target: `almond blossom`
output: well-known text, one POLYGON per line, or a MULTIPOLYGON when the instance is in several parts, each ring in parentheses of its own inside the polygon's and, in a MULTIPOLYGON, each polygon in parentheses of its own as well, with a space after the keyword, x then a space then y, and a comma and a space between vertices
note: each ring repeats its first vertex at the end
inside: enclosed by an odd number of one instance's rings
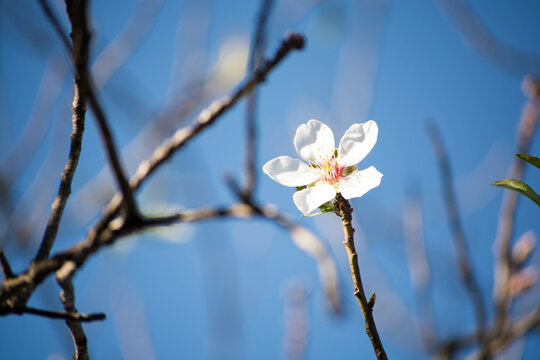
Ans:
POLYGON ((293 187, 306 187, 294 193, 293 200, 298 209, 304 214, 309 214, 320 206, 333 199, 338 192, 346 199, 360 197, 370 190, 378 186, 383 175, 373 166, 359 171, 355 165, 365 158, 377 141, 378 129, 377 124, 372 120, 363 123, 351 125, 340 140, 338 148, 336 148, 333 132, 329 127, 320 121, 312 119, 298 127, 294 139, 294 145, 299 156, 303 161, 286 156, 280 156, 267 162, 263 167, 263 171, 274 180, 283 185, 293 187))

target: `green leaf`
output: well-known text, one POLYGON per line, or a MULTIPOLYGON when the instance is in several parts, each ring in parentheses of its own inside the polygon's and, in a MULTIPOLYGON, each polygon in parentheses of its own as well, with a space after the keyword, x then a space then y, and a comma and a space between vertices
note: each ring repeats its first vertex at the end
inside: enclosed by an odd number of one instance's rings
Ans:
POLYGON ((296 191, 299 191, 304 189, 307 188, 307 185, 302 185, 304 186, 299 186, 295 187, 296 191))
POLYGON ((514 191, 519 193, 527 197, 535 203, 536 205, 540 207, 540 195, 535 192, 530 186, 520 181, 515 180, 511 179, 503 179, 492 183, 492 185, 500 187, 514 191))
POLYGON ((333 212, 334 212, 334 208, 333 204, 329 201, 319 207, 322 213, 333 212))
POLYGON ((525 161, 539 169, 540 169, 540 158, 524 154, 516 154, 517 157, 525 161))
POLYGON ((334 208, 333 204, 329 201, 319 206, 319 208, 321 211, 316 213, 310 214, 304 214, 301 216, 307 217, 311 217, 320 215, 326 213, 335 211, 334 208))

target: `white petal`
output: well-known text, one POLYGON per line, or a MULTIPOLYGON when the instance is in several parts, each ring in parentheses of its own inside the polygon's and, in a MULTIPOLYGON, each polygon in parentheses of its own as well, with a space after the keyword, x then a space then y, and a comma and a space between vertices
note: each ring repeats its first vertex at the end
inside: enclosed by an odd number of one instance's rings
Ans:
POLYGON ((357 164, 366 157, 376 143, 378 134, 378 127, 375 121, 370 120, 367 122, 359 124, 354 124, 347 130, 342 138, 341 138, 338 151, 339 157, 338 163, 342 166, 351 166, 357 164))
POLYGON ((307 214, 318 208, 321 205, 334 198, 336 194, 336 190, 332 185, 325 183, 319 183, 316 185, 296 192, 293 196, 293 201, 297 207, 302 213, 307 214))
POLYGON ((310 161, 318 160, 321 156, 323 159, 332 155, 335 148, 335 142, 332 130, 326 125, 320 121, 311 119, 305 124, 300 125, 297 129, 294 139, 294 145, 299 156, 306 161, 310 161))
POLYGON ((339 191, 344 198, 348 199, 356 197, 361 197, 370 190, 376 187, 380 184, 383 174, 378 171, 375 167, 372 166, 364 170, 357 171, 344 178, 339 181, 339 191))
POLYGON ((263 167, 263 171, 274 180, 279 183, 286 186, 301 186, 310 184, 318 180, 320 176, 318 170, 311 168, 302 161, 286 156, 281 156, 267 162, 263 167))

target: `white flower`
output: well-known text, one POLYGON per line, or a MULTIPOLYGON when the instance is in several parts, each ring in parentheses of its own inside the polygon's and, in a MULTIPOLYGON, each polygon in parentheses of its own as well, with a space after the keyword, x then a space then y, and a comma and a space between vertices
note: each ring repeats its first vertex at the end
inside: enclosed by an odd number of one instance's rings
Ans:
POLYGON ((313 119, 298 127, 294 139, 294 144, 298 155, 308 163, 286 156, 281 156, 267 162, 263 167, 263 171, 274 180, 283 185, 293 187, 308 186, 293 195, 294 203, 302 213, 307 214, 334 198, 336 193, 340 193, 346 199, 363 196, 368 191, 378 186, 383 175, 372 166, 364 170, 358 171, 355 165, 361 161, 371 150, 376 143, 378 132, 377 124, 372 120, 359 124, 353 124, 345 133, 341 139, 338 148, 336 149, 332 130, 322 122, 313 119))

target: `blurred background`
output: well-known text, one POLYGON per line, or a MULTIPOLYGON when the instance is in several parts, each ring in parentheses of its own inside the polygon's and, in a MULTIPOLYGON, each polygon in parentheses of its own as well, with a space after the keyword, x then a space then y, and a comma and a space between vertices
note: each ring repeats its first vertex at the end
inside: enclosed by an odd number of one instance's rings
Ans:
MULTIPOLYGON (((377 145, 358 168, 375 165, 384 175, 380 186, 352 202, 357 246, 366 294, 376 291, 375 320, 390 359, 426 359, 433 355, 426 348, 422 329, 440 342, 474 332, 475 314, 457 271, 437 162, 425 125, 431 122, 438 126, 449 155, 459 209, 474 271, 480 285, 489 321, 493 322, 494 244, 503 190, 489 184, 505 177, 516 152, 516 132, 527 98, 521 88, 526 74, 540 75, 540 3, 536 1, 353 1, 276 0, 269 11, 264 53, 270 57, 288 31, 302 32, 308 40, 304 51, 291 53, 257 89, 258 169, 274 156, 296 156, 292 140, 297 126, 315 117, 332 127, 337 141, 351 124, 374 119, 380 127, 377 145), (411 280, 407 234, 420 240, 428 262, 430 287, 419 294, 411 280)), ((273 204, 320 237, 337 265, 343 312, 337 315, 329 306, 313 259, 295 246, 287 232, 264 219, 219 219, 197 224, 184 224, 127 238, 99 252, 75 275, 76 305, 80 312, 106 312, 107 320, 84 325, 93 359, 366 359, 374 357, 355 298, 339 220, 334 214, 303 218, 292 202, 292 190, 275 183, 259 170, 255 196, 261 204, 273 204)), ((244 77, 261 1, 92 0, 90 9, 92 29, 91 68, 128 174, 175 130, 188 124, 215 99, 231 92, 244 77)), ((0 8, 0 165, 2 188, 0 241, 16 273, 25 270, 37 250, 68 154, 73 83, 70 59, 36 1, 1 1, 0 8)), ((222 179, 225 173, 244 180, 246 103, 245 99, 178 153, 137 194, 144 214, 161 214, 208 205, 227 205, 237 200, 222 179)), ((116 190, 93 117, 88 115, 80 163, 53 254, 80 242, 116 190)), ((65 322, 28 315, 0 317, 0 359, 70 359, 74 349, 65 322)), ((531 243, 540 230, 540 210, 530 200, 519 199, 513 242, 524 235, 531 243)), ((540 303, 540 287, 534 281, 540 254, 535 250, 527 263, 531 286, 512 306, 513 317, 525 313, 540 303)), ((518 339, 500 355, 499 359, 536 359, 540 353, 538 330, 518 339)), ((33 295, 28 305, 61 311, 58 286, 51 277, 33 295)), ((540 189, 540 172, 529 166, 524 180, 535 189, 540 189)), ((49 1, 68 32, 69 26, 62 0, 49 1)), ((540 155, 540 142, 533 137, 530 155, 540 155)), ((455 352, 456 358, 466 358, 473 349, 455 352)), ((427 263, 413 256, 412 264, 427 263)))

